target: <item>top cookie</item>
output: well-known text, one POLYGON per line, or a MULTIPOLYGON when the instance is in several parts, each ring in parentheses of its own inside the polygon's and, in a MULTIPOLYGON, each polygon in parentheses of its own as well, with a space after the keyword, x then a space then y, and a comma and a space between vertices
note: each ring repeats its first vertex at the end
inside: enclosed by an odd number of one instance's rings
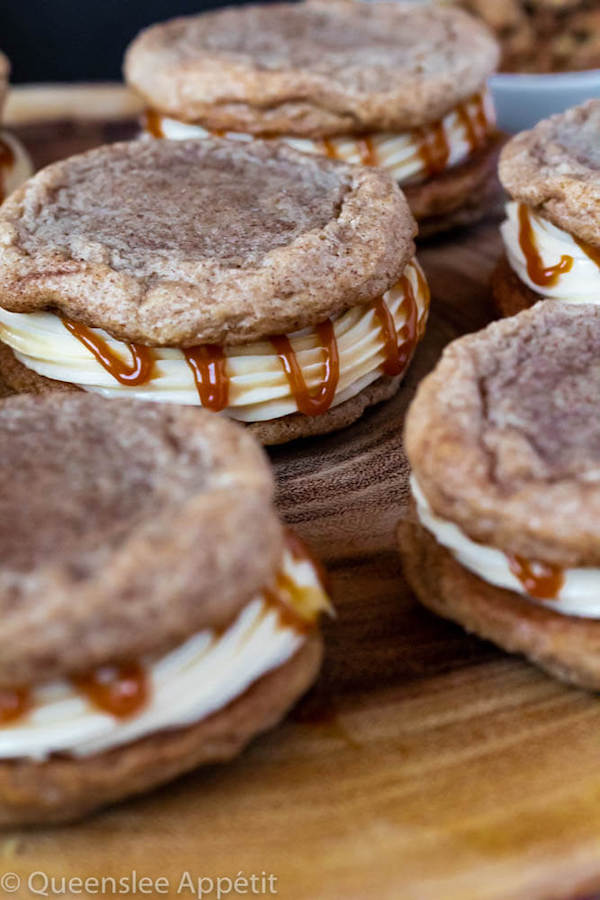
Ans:
POLYGON ((600 565, 600 434, 598 404, 600 389, 600 308, 543 301, 530 310, 491 325, 480 332, 450 343, 433 373, 422 382, 408 416, 406 430, 406 450, 419 483, 435 513, 457 524, 473 539, 506 552, 567 567, 600 565))
POLYGON ((261 5, 229 8, 193 17, 179 18, 144 30, 128 48, 124 70, 129 83, 140 92, 150 106, 164 114, 188 122, 200 122, 210 129, 311 136, 320 136, 378 130, 404 130, 439 119, 453 107, 479 90, 498 62, 498 48, 487 28, 460 10, 393 2, 358 3, 347 0, 319 0, 310 3, 261 5))
POLYGON ((517 135, 504 147, 500 162, 500 177, 504 186, 514 199, 524 202, 562 229, 594 244, 600 244, 600 100, 590 100, 582 105, 542 121, 531 130, 517 135))
POLYGON ((273 485, 267 462, 249 434, 225 419, 202 410, 133 401, 108 401, 84 392, 12 398, 0 404, 0 472, 3 488, 0 498, 0 687, 28 684, 171 648, 196 631, 227 626, 245 604, 272 579, 282 554, 282 530, 272 505, 273 485))
POLYGON ((404 197, 390 177, 379 170, 350 166, 264 142, 246 143, 216 139, 192 141, 144 140, 105 146, 47 167, 7 199, 0 212, 0 306, 18 313, 52 306, 86 325, 104 328, 118 338, 153 346, 189 346, 210 342, 235 344, 312 325, 357 304, 371 302, 396 282, 414 252, 415 224, 404 197))

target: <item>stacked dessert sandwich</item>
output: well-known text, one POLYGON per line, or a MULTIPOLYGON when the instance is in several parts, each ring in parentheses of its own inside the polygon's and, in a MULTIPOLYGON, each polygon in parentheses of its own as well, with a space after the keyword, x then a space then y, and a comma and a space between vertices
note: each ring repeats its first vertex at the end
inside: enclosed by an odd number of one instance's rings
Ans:
POLYGON ((416 514, 413 521, 400 523, 398 538, 406 574, 422 604, 510 651, 522 653, 559 678, 590 688, 600 690, 600 436, 598 404, 600 393, 600 306, 545 302, 448 345, 437 368, 421 383, 406 424, 406 448, 412 467, 416 514))
MULTIPOLYGON (((0 128, 0 202, 28 178, 33 170, 29 156, 20 142, 6 130, 0 128)), ((6 56, 0 52, 0 119, 2 113, 8 89, 8 82, 10 71, 10 63, 6 56)))
POLYGON ((403 188, 423 235, 475 220, 488 208, 497 190, 495 163, 498 144, 492 101, 485 82, 498 62, 499 48, 485 27, 460 10, 393 2, 358 3, 347 0, 324 0, 309 3, 260 5, 226 9, 156 25, 141 33, 129 48, 125 64, 126 78, 148 103, 147 130, 154 136, 178 139, 208 137, 215 134, 242 141, 258 137, 279 138, 306 152, 387 169, 403 188))
POLYGON ((507 206, 507 218, 501 228, 506 253, 494 274, 493 287, 497 306, 506 316, 522 310, 543 298, 596 304, 600 295, 600 181, 598 174, 600 135, 600 99, 591 101, 541 122, 532 130, 518 135, 509 142, 501 155, 500 178, 511 198, 507 206))
POLYGON ((273 480, 261 450, 242 428, 210 413, 165 405, 110 401, 84 393, 10 398, 0 405, 0 608, 3 626, 0 635, 0 826, 73 819, 93 809, 164 782, 200 764, 225 760, 238 753, 253 736, 276 723, 316 676, 322 654, 317 619, 329 604, 318 570, 299 541, 283 530, 273 507, 273 480))
POLYGON ((337 429, 357 419, 367 406, 394 394, 425 328, 429 302, 427 285, 414 253, 415 222, 399 189, 387 173, 301 153, 284 144, 259 141, 248 143, 212 139, 177 141, 136 141, 103 147, 52 165, 35 176, 7 200, 0 212, 0 335, 4 343, 0 357, 0 375, 14 391, 89 390, 109 396, 202 406, 247 423, 265 444, 337 429))

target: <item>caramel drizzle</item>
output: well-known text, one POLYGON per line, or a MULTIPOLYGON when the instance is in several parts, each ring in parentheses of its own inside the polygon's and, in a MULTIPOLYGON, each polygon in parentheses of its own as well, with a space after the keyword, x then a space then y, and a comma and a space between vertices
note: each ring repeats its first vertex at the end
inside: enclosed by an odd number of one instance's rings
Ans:
POLYGON ((25 688, 8 689, 0 688, 0 726, 11 723, 20 718, 28 712, 31 707, 31 695, 29 690, 25 688))
POLYGON ((162 119, 160 114, 154 110, 148 109, 144 112, 143 122, 145 130, 155 138, 164 138, 164 133, 162 125, 162 119))
POLYGON ((358 140, 359 150, 362 165, 374 167, 378 165, 378 159, 376 149, 374 145, 373 138, 370 136, 366 136, 358 140))
POLYGON ((139 386, 145 384, 152 379, 155 365, 155 357, 150 348, 132 343, 127 344, 132 360, 131 364, 127 364, 113 351, 105 340, 85 325, 64 319, 63 324, 67 330, 89 350, 104 369, 120 383, 127 386, 139 386))
POLYGON ((138 712, 146 704, 149 694, 149 686, 146 670, 138 663, 126 663, 128 664, 102 666, 83 676, 73 679, 73 684, 80 691, 99 709, 110 714, 116 718, 127 718, 138 712))
MULTIPOLYGON (((301 634, 305 634, 309 632, 315 627, 316 619, 309 619, 301 615, 298 609, 302 608, 303 588, 295 583, 287 573, 280 571, 275 578, 274 585, 266 587, 263 591, 263 595, 267 603, 277 610, 281 624, 285 627, 289 627, 301 634)), ((325 594, 330 594, 329 580, 325 569, 312 555, 302 540, 290 529, 286 529, 284 539, 287 550, 296 561, 309 561, 316 572, 320 586, 325 594)))
POLYGON ((596 265, 600 267, 600 247, 593 245, 574 236, 573 239, 580 248, 596 265))
MULTIPOLYGON (((399 337, 393 317, 382 296, 372 307, 379 322, 384 343, 385 361, 382 368, 385 375, 394 376, 402 374, 410 361, 419 337, 418 308, 414 291, 408 276, 403 275, 400 282, 404 293, 402 308, 406 315, 406 321, 402 327, 402 341, 399 337)), ((419 273, 421 280, 425 281, 424 277, 419 273)))
POLYGON ((5 190, 3 174, 6 169, 10 169, 14 165, 15 159, 15 155, 13 149, 7 142, 0 138, 0 177, 0 204, 5 198, 5 190))
POLYGON ((219 412, 228 406, 229 398, 229 377, 227 371, 227 359, 222 347, 217 344, 206 344, 188 348, 183 350, 186 361, 192 372, 200 401, 202 406, 214 412, 219 412))
POLYGON ((332 140, 328 138, 318 139, 317 143, 322 154, 333 160, 338 160, 338 155, 337 150, 332 140))
POLYGON ((330 407, 334 398, 340 375, 339 352, 333 324, 329 319, 318 325, 315 330, 319 338, 324 355, 324 366, 322 382, 315 394, 311 394, 306 384, 302 370, 290 340, 287 335, 272 336, 270 340, 280 360, 299 411, 308 416, 315 416, 325 413, 330 407))
POLYGON ((534 598, 542 600, 555 600, 564 584, 564 571, 559 567, 544 563, 529 560, 517 555, 507 555, 510 570, 520 581, 527 594, 534 598))
POLYGON ((538 250, 528 208, 526 204, 520 202, 518 211, 519 225, 519 244, 525 258, 528 274, 533 283, 541 287, 552 286, 556 284, 560 275, 570 271, 573 264, 573 258, 568 255, 562 255, 559 263, 548 267, 544 267, 543 261, 538 250))
POLYGON ((414 132, 418 145, 418 153, 428 177, 432 177, 442 172, 446 169, 450 154, 450 148, 442 122, 440 121, 431 126, 419 128, 414 132))
POLYGON ((456 110, 459 120, 463 126, 467 140, 469 144, 471 152, 481 148, 486 142, 488 134, 489 128, 485 112, 484 104, 482 95, 478 94, 465 103, 458 106, 456 110), (475 104, 475 112, 471 113, 470 106, 475 104))

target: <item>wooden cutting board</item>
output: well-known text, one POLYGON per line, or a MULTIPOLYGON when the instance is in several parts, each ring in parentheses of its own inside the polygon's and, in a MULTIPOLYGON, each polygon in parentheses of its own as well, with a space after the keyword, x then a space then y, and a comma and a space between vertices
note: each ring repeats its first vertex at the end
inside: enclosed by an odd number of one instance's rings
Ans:
MULTIPOLYGON (((0 869, 24 876, 39 869, 55 876, 147 876, 169 880, 168 896, 192 896, 186 877, 273 875, 278 896, 292 900, 386 898, 396 900, 564 900, 600 892, 600 702, 596 697, 568 688, 420 609, 404 582, 394 547, 394 524, 406 511, 407 475, 401 440, 404 412, 416 386, 449 340, 490 320, 487 280, 499 251, 497 224, 493 221, 424 246, 419 253, 434 292, 429 331, 399 396, 339 435, 289 446, 272 452, 279 483, 279 505, 283 514, 329 564, 339 619, 326 625, 327 653, 321 679, 282 727, 256 741, 235 764, 201 771, 144 798, 121 805, 74 827, 8 834, 0 842, 0 869)), ((134 134, 134 120, 69 120, 66 101, 57 121, 18 124, 17 128, 39 165, 92 145, 134 134)), ((12 896, 32 896, 25 887, 12 896)))

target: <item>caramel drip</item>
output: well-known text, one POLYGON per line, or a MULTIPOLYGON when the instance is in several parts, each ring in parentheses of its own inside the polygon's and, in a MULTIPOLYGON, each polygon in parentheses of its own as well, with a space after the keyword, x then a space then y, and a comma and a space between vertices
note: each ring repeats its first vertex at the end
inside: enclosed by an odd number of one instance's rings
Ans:
POLYGON ((517 555, 508 555, 508 561, 511 572, 518 578, 527 594, 534 598, 542 600, 555 600, 564 583, 564 572, 560 567, 526 559, 517 555))
POLYGON ((155 138, 164 138, 164 133, 160 114, 151 109, 147 109, 144 114, 144 124, 145 130, 155 138))
POLYGON ((442 122, 438 122, 433 125, 416 129, 414 134, 418 145, 418 152, 428 176, 432 177, 444 171, 447 165, 450 154, 450 149, 442 122))
POLYGON ((361 161, 363 165, 372 167, 378 165, 378 159, 376 149, 373 140, 370 136, 367 136, 358 140, 359 150, 361 161))
POLYGON ((89 350, 100 364, 107 371, 120 383, 127 386, 139 386, 147 383, 152 378, 155 364, 155 357, 150 348, 140 345, 131 343, 127 344, 132 360, 131 364, 125 363, 109 346, 105 340, 85 325, 67 320, 63 320, 64 327, 89 350))
POLYGON ((332 140, 327 138, 323 138, 317 142, 321 152, 329 158, 334 160, 338 159, 337 150, 332 140))
POLYGON ((126 718, 140 711, 148 700, 149 686, 145 669, 137 663, 130 663, 116 666, 102 666, 87 675, 73 679, 74 686, 85 694, 92 703, 101 710, 110 714, 117 718, 126 718))
POLYGON ((490 130, 490 124, 488 121, 485 109, 484 99, 482 94, 475 94, 470 102, 475 105, 474 117, 480 135, 480 139, 483 144, 490 130))
POLYGON ((286 335, 282 335, 271 337, 271 342, 281 362, 297 406, 298 410, 306 416, 315 416, 325 413, 332 404, 339 379, 340 370, 339 363, 339 352, 333 324, 329 319, 315 328, 325 354, 323 379, 315 395, 311 395, 306 384, 303 373, 290 340, 286 335))
MULTIPOLYGON (((263 595, 268 604, 277 610, 281 624, 285 627, 291 628, 302 634, 310 631, 314 628, 317 616, 307 617, 302 615, 298 610, 303 608, 304 593, 306 589, 299 585, 286 573, 279 571, 275 577, 274 584, 263 590, 263 595)), ((329 582, 327 574, 323 567, 312 555, 302 540, 290 529, 286 529, 284 538, 286 548, 292 557, 297 561, 307 561, 311 564, 317 575, 321 589, 325 594, 329 594, 329 582)))
POLYGON ((404 275, 400 282, 405 295, 401 305, 406 314, 406 321, 402 328, 402 341, 399 338, 393 317, 388 308, 383 297, 374 304, 374 312, 380 324, 383 339, 386 358, 382 368, 385 375, 396 376, 404 372, 414 351, 418 338, 418 308, 413 288, 408 276, 404 275))
POLYGON ((0 726, 14 722, 20 718, 30 709, 31 703, 31 696, 29 690, 23 688, 11 689, 0 688, 0 726))
POLYGON ((560 275, 570 271, 573 264, 573 258, 568 255, 562 255, 559 263, 545 268, 538 250, 527 204, 521 203, 518 210, 519 220, 519 243, 526 260, 528 276, 535 284, 542 287, 555 285, 560 275))
POLYGON ((292 557, 297 561, 308 559, 316 572, 323 591, 328 594, 331 592, 331 586, 329 576, 326 569, 318 559, 311 553, 306 545, 292 529, 285 528, 285 542, 287 549, 292 557))
POLYGON ((486 117, 482 95, 476 95, 467 102, 458 106, 456 110, 457 115, 465 131, 466 137, 469 144, 471 153, 481 148, 486 142, 488 131, 488 123, 486 117), (469 106, 475 104, 475 111, 471 113, 469 106))
POLYGON ((15 155, 13 149, 7 142, 0 138, 0 203, 4 200, 5 196, 4 181, 3 176, 4 170, 12 168, 15 161, 15 155))
MULTIPOLYGON (((428 311, 431 297, 429 285, 419 265, 415 266, 415 271, 417 276, 418 290, 418 295, 422 297, 424 305, 426 311, 428 311)), ((424 335, 427 322, 427 316, 426 314, 418 321, 417 330, 417 341, 419 341, 424 335)))
POLYGON ((590 259, 600 267, 600 247, 593 245, 574 236, 572 237, 576 243, 590 259))
POLYGON ((202 406, 214 412, 219 412, 228 406, 229 398, 229 377, 227 371, 227 359, 221 346, 217 344, 206 344, 182 350, 187 362, 193 374, 196 387, 202 406))

